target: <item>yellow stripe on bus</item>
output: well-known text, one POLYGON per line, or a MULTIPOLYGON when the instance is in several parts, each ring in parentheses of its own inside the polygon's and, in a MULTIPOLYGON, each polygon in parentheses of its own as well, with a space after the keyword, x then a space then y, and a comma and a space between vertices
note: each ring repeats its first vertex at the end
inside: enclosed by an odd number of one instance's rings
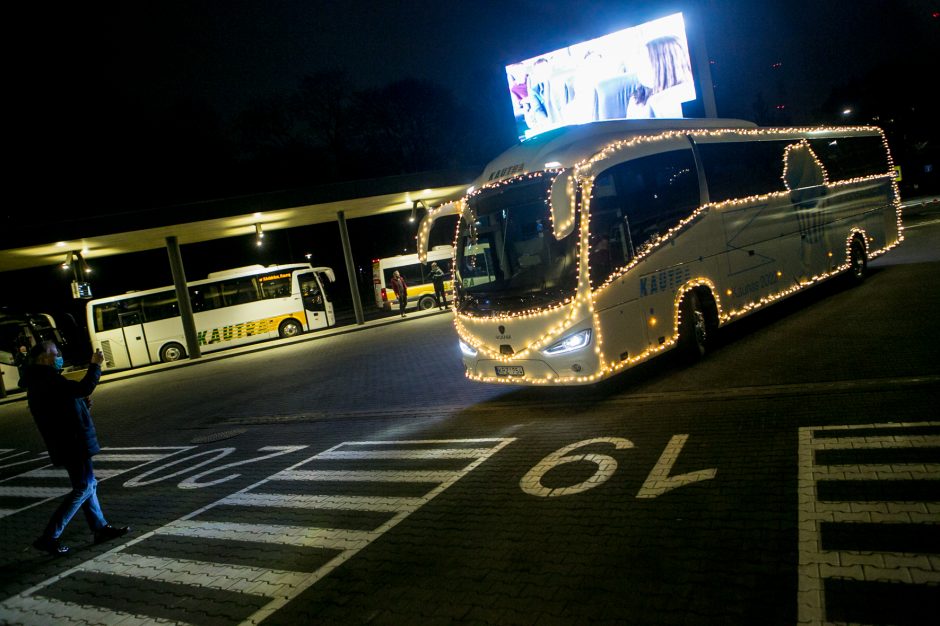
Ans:
POLYGON ((287 319, 303 319, 303 312, 287 313, 280 316, 245 322, 236 324, 197 332, 197 340, 199 345, 205 345, 234 340, 277 331, 280 324, 287 319))

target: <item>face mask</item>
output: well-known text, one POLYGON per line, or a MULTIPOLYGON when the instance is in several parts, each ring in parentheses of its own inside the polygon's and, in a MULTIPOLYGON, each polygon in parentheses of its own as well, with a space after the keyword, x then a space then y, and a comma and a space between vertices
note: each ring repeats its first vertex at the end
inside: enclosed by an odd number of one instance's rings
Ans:
POLYGON ((64 358, 60 356, 54 358, 54 366, 56 370, 62 370, 64 366, 64 358))

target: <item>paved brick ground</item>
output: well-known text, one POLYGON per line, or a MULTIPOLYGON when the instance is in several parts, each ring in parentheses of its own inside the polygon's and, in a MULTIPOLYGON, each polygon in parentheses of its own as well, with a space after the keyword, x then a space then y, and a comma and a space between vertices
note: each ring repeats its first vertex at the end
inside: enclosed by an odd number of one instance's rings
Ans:
POLYGON ((111 520, 135 526, 127 540, 93 547, 82 519, 76 519, 64 535, 75 553, 55 560, 27 546, 53 509, 64 480, 38 456, 42 449, 22 402, 0 404, 0 529, 9 547, 0 553, 0 623, 265 623, 489 624, 654 623, 660 624, 927 623, 937 613, 940 521, 940 427, 934 416, 940 381, 935 320, 940 309, 935 265, 885 265, 860 289, 824 288, 729 329, 718 352, 701 364, 683 369, 666 358, 594 388, 573 390, 503 388, 471 384, 463 378, 447 316, 433 316, 372 330, 303 342, 106 383, 96 393, 95 415, 106 450, 99 462, 102 503, 111 520))

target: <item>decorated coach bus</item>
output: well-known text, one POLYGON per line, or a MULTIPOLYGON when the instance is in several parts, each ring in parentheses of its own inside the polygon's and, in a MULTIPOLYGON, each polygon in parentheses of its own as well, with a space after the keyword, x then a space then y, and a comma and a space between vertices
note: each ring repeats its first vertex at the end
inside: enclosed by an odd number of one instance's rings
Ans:
POLYGON ((874 127, 812 128, 762 128, 739 119, 608 121, 556 129, 515 146, 491 163, 462 199, 429 212, 419 231, 419 250, 426 244, 432 221, 445 214, 459 214, 455 245, 455 324, 468 378, 479 381, 519 384, 582 384, 595 382, 676 347, 695 359, 710 350, 716 328, 843 272, 858 282, 866 275, 867 263, 903 240, 900 201, 884 132, 874 127))
MULTIPOLYGON (((200 349, 205 352, 278 337, 293 337, 305 332, 335 325, 334 309, 325 287, 336 280, 333 269, 325 267, 314 267, 309 264, 288 264, 265 267, 258 265, 210 273, 207 279, 187 283, 200 349)), ((174 287, 164 287, 93 300, 87 304, 87 320, 92 347, 102 349, 107 367, 117 369, 178 360, 186 356, 184 332, 174 287)))

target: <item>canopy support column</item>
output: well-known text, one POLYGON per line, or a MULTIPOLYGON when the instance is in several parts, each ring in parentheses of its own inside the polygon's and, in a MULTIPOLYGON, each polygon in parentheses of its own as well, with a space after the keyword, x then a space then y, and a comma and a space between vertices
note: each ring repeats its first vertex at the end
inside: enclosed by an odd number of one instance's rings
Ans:
POLYGON ((355 269, 345 217, 344 210, 337 212, 337 221, 340 232, 343 252, 349 283, 352 300, 357 324, 360 325, 364 324, 364 315, 357 282, 355 269))
POLYGON ((176 236, 168 236, 165 240, 181 318, 185 337, 187 354, 190 359, 201 358, 201 351, 199 347, 194 319, 178 240, 176 236))

